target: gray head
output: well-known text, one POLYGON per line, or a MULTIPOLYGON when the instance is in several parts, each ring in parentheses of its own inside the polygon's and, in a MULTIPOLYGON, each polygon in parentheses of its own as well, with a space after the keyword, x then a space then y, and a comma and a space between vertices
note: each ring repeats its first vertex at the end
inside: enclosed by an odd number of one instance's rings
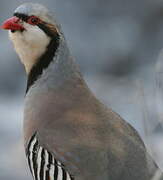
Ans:
MULTIPOLYGON (((16 51, 19 56, 21 61, 24 65, 27 73, 28 73, 28 75, 32 68, 37 62, 40 57, 46 52, 48 46, 52 40, 56 39, 59 40, 62 35, 59 27, 52 15, 47 8, 39 4, 33 3, 27 3, 20 5, 14 12, 14 17, 10 18, 11 19, 6 20, 2 26, 2 28, 9 30, 9 36, 14 45, 16 51)), ((57 44, 59 42, 57 41, 56 41, 57 44)))
POLYGON ((16 8, 16 11, 15 9, 14 14, 23 14, 29 16, 34 16, 38 17, 43 21, 47 22, 48 23, 55 24, 55 25, 57 24, 54 18, 54 17, 50 11, 44 6, 40 4, 36 3, 25 3, 16 8))

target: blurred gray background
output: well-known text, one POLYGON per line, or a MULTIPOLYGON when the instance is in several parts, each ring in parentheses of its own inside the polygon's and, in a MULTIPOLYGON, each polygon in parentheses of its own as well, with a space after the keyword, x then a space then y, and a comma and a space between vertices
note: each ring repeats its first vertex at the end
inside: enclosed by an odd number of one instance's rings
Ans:
MULTIPOLYGON (((163 131, 162 126, 163 122, 161 117, 163 117, 163 95, 162 91, 163 87, 162 79, 163 73, 163 54, 162 50, 163 46, 163 0, 81 0, 44 0, 33 1, 29 1, 42 3, 52 10, 61 24, 72 53, 80 67, 83 74, 89 86, 99 99, 121 115, 126 120, 132 124, 137 129, 144 141, 149 151, 159 165, 163 170, 163 131)), ((23 67, 20 63, 11 43, 8 39, 8 35, 6 31, 1 30, 0 33, 0 126, 0 180, 28 180, 32 179, 28 169, 23 146, 22 130, 23 106, 26 84, 26 78, 23 67)), ((22 3, 28 1, 20 0, 0 0, 0 21, 1 23, 12 15, 15 8, 22 3)))

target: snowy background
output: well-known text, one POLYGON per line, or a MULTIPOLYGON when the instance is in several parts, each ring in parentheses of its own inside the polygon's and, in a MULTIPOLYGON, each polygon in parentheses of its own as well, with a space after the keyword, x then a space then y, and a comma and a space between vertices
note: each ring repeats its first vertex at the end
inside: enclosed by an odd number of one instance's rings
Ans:
MULTIPOLYGON (((149 151, 159 166, 163 169, 163 110, 163 50, 163 0, 94 0, 44 0, 32 1, 42 3, 52 10, 61 24, 72 53, 80 67, 83 74, 89 86, 99 99, 117 112, 137 129, 144 141, 149 151)), ((26 85, 26 78, 23 67, 20 63, 11 43, 8 39, 7 31, 0 30, 0 35, 0 180, 30 180, 32 178, 28 170, 23 147, 22 132, 22 120, 23 104, 26 85)), ((6 19, 12 16, 14 9, 23 2, 27 2, 29 0, 0 0, 0 21, 1 23, 6 19)))

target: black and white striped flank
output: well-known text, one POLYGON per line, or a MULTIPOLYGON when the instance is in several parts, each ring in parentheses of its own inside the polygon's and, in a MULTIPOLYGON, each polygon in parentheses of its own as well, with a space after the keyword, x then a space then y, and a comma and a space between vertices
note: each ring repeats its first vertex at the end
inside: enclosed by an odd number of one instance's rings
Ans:
POLYGON ((38 144, 38 139, 37 141, 35 134, 30 140, 27 149, 27 153, 28 163, 34 180, 74 180, 74 179, 69 173, 65 171, 64 166, 63 164, 62 164, 53 157, 52 154, 38 144))

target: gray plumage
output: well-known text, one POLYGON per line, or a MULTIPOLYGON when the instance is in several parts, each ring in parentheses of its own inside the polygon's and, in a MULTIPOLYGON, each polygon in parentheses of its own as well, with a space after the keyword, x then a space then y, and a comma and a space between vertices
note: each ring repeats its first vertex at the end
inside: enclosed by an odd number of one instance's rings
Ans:
MULTIPOLYGON (((49 13, 47 9, 42 6, 37 4, 28 3, 22 5, 16 9, 16 13, 19 13, 28 15, 34 15, 53 25, 60 36, 59 43, 54 57, 47 67, 45 68, 34 83, 29 89, 25 98, 24 121, 24 134, 25 148, 28 153, 31 138, 35 136, 38 145, 51 155, 58 162, 62 164, 65 172, 75 180, 151 180, 154 178, 155 174, 160 172, 160 177, 162 176, 160 171, 148 153, 141 139, 135 129, 133 128, 118 115, 110 109, 109 109, 99 102, 87 86, 69 51, 64 37, 59 26, 49 13)), ((32 161, 38 166, 37 161, 39 151, 36 149, 36 162, 32 161)), ((35 156, 33 156, 27 153, 28 158, 35 156)), ((51 170, 51 168, 47 168, 47 172, 51 170)), ((53 180, 52 176, 51 178, 47 180, 53 180)))

